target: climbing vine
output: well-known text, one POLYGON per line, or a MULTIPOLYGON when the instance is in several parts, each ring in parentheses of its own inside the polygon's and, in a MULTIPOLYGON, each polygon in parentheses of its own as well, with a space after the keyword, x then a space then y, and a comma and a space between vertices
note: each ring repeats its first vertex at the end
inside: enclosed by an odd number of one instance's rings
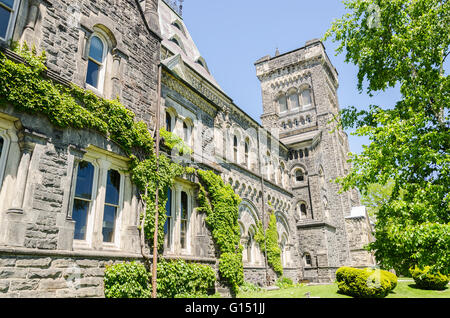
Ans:
POLYGON ((271 213, 267 229, 265 233, 261 222, 258 222, 257 231, 255 235, 255 240, 258 244, 262 252, 265 253, 267 248, 267 262, 279 276, 283 276, 283 268, 281 260, 281 250, 278 244, 278 237, 276 221, 276 217, 274 213, 271 213))
MULTIPOLYGON (((0 53, 0 107, 11 105, 21 112, 44 115, 54 126, 60 128, 91 129, 98 132, 117 144, 130 158, 130 169, 132 181, 140 191, 142 205, 141 226, 142 240, 152 249, 156 208, 155 196, 158 191, 158 206, 158 249, 162 248, 164 240, 164 226, 166 219, 165 208, 168 190, 173 184, 176 177, 188 173, 195 173, 200 181, 199 210, 207 214, 206 222, 212 232, 212 236, 220 251, 219 272, 222 278, 226 280, 235 292, 243 282, 242 247, 239 243, 240 237, 237 219, 240 200, 229 185, 225 185, 220 177, 209 171, 203 171, 181 166, 162 154, 157 159, 154 150, 154 140, 146 124, 135 119, 135 114, 124 106, 117 100, 106 100, 75 85, 66 86, 49 81, 45 76, 45 52, 38 56, 34 49, 30 51, 26 46, 13 48, 26 62, 17 64, 0 53)), ((118 274, 114 274, 115 269, 108 272, 108 286, 115 286, 113 291, 106 291, 112 295, 142 295, 147 296, 145 280, 150 276, 142 272, 142 266, 117 266, 118 274), (114 283, 124 272, 131 280, 136 278, 137 282, 128 284, 125 291, 114 283)), ((192 150, 178 137, 162 129, 161 134, 167 147, 177 149, 180 154, 191 154, 192 150)), ((150 270, 147 256, 146 269, 150 270)))

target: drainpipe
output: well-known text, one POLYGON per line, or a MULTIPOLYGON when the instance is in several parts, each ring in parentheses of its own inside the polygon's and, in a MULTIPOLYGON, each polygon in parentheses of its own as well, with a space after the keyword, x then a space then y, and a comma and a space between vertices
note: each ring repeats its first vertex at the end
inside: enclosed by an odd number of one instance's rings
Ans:
MULTIPOLYGON (((159 200, 159 188, 158 177, 157 179, 156 184, 155 207, 156 205, 154 237, 153 248, 152 285, 152 298, 157 298, 157 293, 156 291, 157 287, 157 266, 158 256, 157 254, 158 236, 159 200)), ((156 139, 156 172, 158 175, 159 169, 159 158, 160 136, 160 117, 161 95, 161 77, 162 67, 160 63, 158 66, 158 80, 156 114, 156 123, 155 127, 156 139)))
POLYGON ((262 168, 262 162, 260 146, 260 130, 258 129, 257 133, 258 155, 259 165, 259 169, 261 177, 261 181, 262 201, 262 223, 264 234, 264 246, 265 254, 264 252, 265 260, 266 284, 266 286, 269 286, 268 264, 267 256, 266 235, 265 217, 265 213, 264 184, 264 180, 262 168))

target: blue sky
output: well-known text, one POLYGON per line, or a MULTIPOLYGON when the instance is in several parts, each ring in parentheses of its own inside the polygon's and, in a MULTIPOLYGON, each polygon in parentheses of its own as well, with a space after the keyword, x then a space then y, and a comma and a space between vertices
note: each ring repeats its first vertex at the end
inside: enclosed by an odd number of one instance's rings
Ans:
MULTIPOLYGON (((212 74, 225 92, 242 109, 259 122, 262 111, 260 83, 255 74, 254 62, 265 55, 273 56, 277 48, 282 53, 304 46, 305 42, 314 38, 322 38, 334 20, 341 17, 345 12, 344 6, 340 0, 280 0, 276 1, 262 0, 229 0, 225 1, 213 0, 185 0, 183 7, 183 19, 193 39, 202 55, 205 59, 212 74)), ((365 94, 360 94, 356 87, 357 68, 353 65, 344 63, 344 55, 335 56, 335 49, 338 45, 330 40, 324 42, 328 55, 339 74, 340 86, 338 90, 339 103, 341 108, 352 105, 362 109, 373 103, 387 108, 393 106, 401 97, 397 88, 378 93, 372 98, 365 94)), ((349 130, 350 151, 360 153, 362 149, 361 145, 369 143, 367 139, 351 135, 349 130)))

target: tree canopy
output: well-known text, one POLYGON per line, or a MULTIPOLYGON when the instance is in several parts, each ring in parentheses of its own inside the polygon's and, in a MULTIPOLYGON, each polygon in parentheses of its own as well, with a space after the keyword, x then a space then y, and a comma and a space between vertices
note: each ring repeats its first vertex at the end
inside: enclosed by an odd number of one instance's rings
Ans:
POLYGON ((391 109, 380 105, 371 105, 368 110, 351 106, 342 110, 338 119, 344 128, 356 127, 356 135, 369 137, 371 143, 363 148, 362 154, 350 154, 353 167, 348 176, 338 180, 344 191, 356 187, 365 195, 372 184, 386 185, 388 181, 393 183, 390 198, 380 203, 375 228, 375 242, 369 245, 381 265, 405 273, 409 267, 415 265, 422 266, 431 265, 434 271, 449 273, 450 256, 449 249, 450 244, 449 173, 449 154, 450 144, 449 123, 450 79, 445 70, 445 63, 450 53, 450 2, 441 0, 348 0, 343 2, 349 11, 341 18, 336 20, 325 36, 340 44, 336 52, 345 54, 345 61, 358 66, 357 85, 359 92, 365 90, 370 95, 378 91, 383 91, 389 87, 400 87, 401 99, 391 109))

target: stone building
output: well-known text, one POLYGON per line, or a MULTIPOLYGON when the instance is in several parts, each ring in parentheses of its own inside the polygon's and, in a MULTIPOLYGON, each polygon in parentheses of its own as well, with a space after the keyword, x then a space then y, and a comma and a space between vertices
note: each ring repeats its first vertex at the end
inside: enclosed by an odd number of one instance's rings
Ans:
MULTIPOLYGON (((262 125, 250 117, 220 88, 192 39, 183 21, 179 6, 160 0, 73 1, 59 0, 0 0, 0 41, 2 53, 18 63, 24 62, 9 46, 12 41, 35 46, 38 52, 45 51, 48 56, 46 78, 64 85, 72 83, 107 99, 117 98, 153 130, 157 127, 155 118, 158 95, 158 64, 162 64, 161 91, 161 126, 178 135, 195 150, 189 161, 192 166, 214 170, 230 183, 243 200, 239 209, 245 279, 261 286, 276 279, 254 239, 257 222, 266 223, 271 213, 276 215, 284 274, 296 282, 304 280, 326 282, 333 280, 335 270, 342 265, 363 266, 374 264, 374 259, 361 247, 371 240, 369 223, 356 191, 340 194, 332 180, 347 173, 348 140, 346 134, 329 121, 340 109, 337 98, 338 78, 321 42, 315 39, 295 51, 262 58, 255 63, 257 77, 261 82, 263 101, 262 125)), ((128 158, 116 144, 99 133, 89 130, 55 128, 46 118, 17 111, 13 105, 3 104, 0 108, 0 297, 103 297, 103 271, 106 265, 133 259, 141 260, 138 229, 139 207, 137 191, 127 171, 128 158)), ((202 216, 196 210, 197 187, 194 181, 179 178, 169 193, 164 257, 181 259, 217 266, 213 241, 202 216)))

